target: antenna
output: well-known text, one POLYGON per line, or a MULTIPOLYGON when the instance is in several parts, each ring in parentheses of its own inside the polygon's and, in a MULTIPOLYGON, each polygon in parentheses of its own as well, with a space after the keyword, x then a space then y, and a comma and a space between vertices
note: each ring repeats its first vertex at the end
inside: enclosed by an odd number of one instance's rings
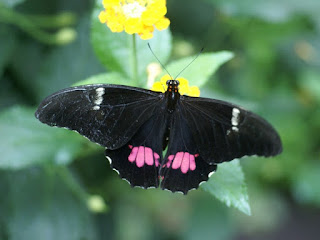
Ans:
POLYGON ((185 67, 181 70, 179 74, 177 74, 177 75, 174 79, 174 80, 188 67, 196 60, 203 51, 204 49, 204 47, 203 47, 193 60, 185 67))
POLYGON ((158 58, 155 54, 151 48, 150 44, 148 42, 148 46, 150 50, 154 56, 160 64, 162 67, 168 74, 171 78, 172 79, 174 80, 171 75, 167 70, 165 67, 158 58))
POLYGON ((179 72, 175 78, 172 78, 171 74, 169 73, 165 67, 157 57, 151 48, 150 44, 148 42, 148 46, 150 50, 154 56, 163 68, 168 74, 171 78, 173 80, 174 80, 187 68, 196 60, 203 51, 204 49, 204 47, 201 48, 201 49, 194 59, 185 67, 179 72))

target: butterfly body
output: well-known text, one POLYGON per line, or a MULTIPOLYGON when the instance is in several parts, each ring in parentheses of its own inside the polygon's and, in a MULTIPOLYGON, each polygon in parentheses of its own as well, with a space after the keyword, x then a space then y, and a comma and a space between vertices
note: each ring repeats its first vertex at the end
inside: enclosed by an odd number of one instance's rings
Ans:
POLYGON ((279 136, 270 124, 257 115, 233 104, 218 100, 185 96, 179 94, 179 80, 168 80, 166 93, 125 86, 106 84, 89 85, 70 88, 62 90, 46 98, 40 105, 35 116, 42 122, 52 126, 64 127, 78 132, 92 141, 106 147, 106 155, 114 169, 133 186, 150 187, 159 187, 173 191, 180 191, 186 193, 193 188, 197 188, 201 182, 208 180, 208 175, 216 170, 219 163, 247 155, 272 156, 279 154, 282 150, 281 142, 279 136), (166 148, 166 154, 162 154, 166 148))

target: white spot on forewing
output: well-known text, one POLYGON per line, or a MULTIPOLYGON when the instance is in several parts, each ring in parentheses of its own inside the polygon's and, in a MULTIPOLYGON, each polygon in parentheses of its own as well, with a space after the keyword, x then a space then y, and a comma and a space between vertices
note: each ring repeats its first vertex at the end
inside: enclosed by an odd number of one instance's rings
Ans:
POLYGON ((101 87, 100 87, 96 89, 96 94, 94 102, 95 106, 91 109, 95 110, 99 110, 100 108, 100 106, 99 106, 103 101, 103 96, 105 93, 105 88, 101 87))
POLYGON ((103 96, 105 93, 105 89, 101 87, 99 88, 97 88, 96 91, 96 95, 94 103, 97 105, 100 105, 103 101, 103 96))
POLYGON ((238 132, 239 131, 238 127, 234 126, 232 128, 233 131, 238 132))
POLYGON ((233 126, 237 126, 239 122, 239 118, 240 110, 237 108, 233 108, 232 110, 232 114, 231 123, 233 126))

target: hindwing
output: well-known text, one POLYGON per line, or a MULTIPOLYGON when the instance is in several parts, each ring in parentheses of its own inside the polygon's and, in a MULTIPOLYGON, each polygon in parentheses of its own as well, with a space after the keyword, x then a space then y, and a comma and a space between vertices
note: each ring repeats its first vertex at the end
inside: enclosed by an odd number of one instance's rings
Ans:
POLYGON ((163 148, 162 142, 166 127, 166 120, 167 122, 166 112, 161 111, 160 107, 157 113, 144 123, 139 129, 129 142, 120 148, 115 150, 110 150, 106 149, 105 153, 113 168, 118 171, 120 176, 125 179, 133 186, 138 186, 146 188, 151 187, 159 187, 159 170, 163 160, 162 154, 163 148))
POLYGON ((174 192, 179 191, 185 194, 191 189, 198 188, 199 184, 204 181, 207 181, 210 173, 216 170, 217 165, 213 163, 208 163, 204 157, 200 152, 194 136, 193 137, 192 132, 187 123, 187 120, 182 113, 180 108, 177 108, 172 117, 170 125, 170 134, 167 152, 160 170, 161 186, 162 189, 167 189, 174 192))

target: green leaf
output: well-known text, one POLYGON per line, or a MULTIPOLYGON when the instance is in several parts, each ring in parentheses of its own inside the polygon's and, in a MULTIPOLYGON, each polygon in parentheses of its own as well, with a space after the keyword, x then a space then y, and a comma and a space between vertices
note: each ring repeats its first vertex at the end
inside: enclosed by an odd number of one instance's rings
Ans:
POLYGON ((238 159, 237 159, 230 162, 226 162, 218 165, 217 171, 211 176, 209 180, 201 185, 202 189, 203 189, 216 197, 223 202, 228 206, 232 206, 238 209, 248 215, 251 215, 251 213, 245 181, 243 172, 240 164, 238 159))
POLYGON ((92 84, 113 84, 126 85, 133 86, 133 85, 132 81, 125 78, 119 73, 115 72, 108 72, 110 73, 105 73, 92 76, 84 80, 78 82, 72 85, 75 86, 85 85, 92 84))
POLYGON ((35 109, 23 107, 14 107, 0 113, 0 150, 1 154, 0 163, 0 168, 5 169, 19 169, 27 167, 31 165, 49 162, 52 162, 56 164, 69 164, 80 150, 84 140, 77 133, 63 129, 53 128, 39 122, 34 115, 35 109))
MULTIPOLYGON (((100 0, 98 0, 97 5, 92 15, 92 29, 91 36, 94 49, 98 57, 102 63, 108 70, 121 73, 128 77, 132 77, 132 36, 124 32, 116 33, 111 32, 107 26, 99 21, 98 16, 101 10, 103 10, 102 5, 100 0)), ((141 81, 140 82, 146 81, 146 69, 148 64, 157 61, 148 47, 147 43, 150 43, 152 49, 157 57, 164 63, 167 61, 171 52, 171 34, 168 29, 161 31, 155 30, 153 38, 148 40, 141 40, 139 36, 136 36, 138 68, 138 75, 141 81)))
MULTIPOLYGON (((233 57, 233 53, 226 51, 220 51, 222 52, 210 53, 204 53, 200 55, 192 65, 188 67, 181 73, 181 77, 185 78, 189 81, 189 85, 193 86, 194 85, 200 87, 204 85, 208 81, 210 76, 215 73, 220 66, 224 63, 229 60, 233 57)), ((170 63, 167 67, 168 72, 170 73, 172 77, 175 77, 196 57, 193 56, 191 57, 187 57, 170 63)))
POLYGON ((14 172, 3 172, 0 176, 0 192, 3 205, 0 206, 1 215, 5 220, 4 225, 10 240, 18 240, 22 239, 27 240, 36 239, 57 240, 66 240, 95 239, 94 221, 86 205, 85 197, 86 195, 81 188, 77 185, 77 192, 70 184, 67 178, 72 176, 66 176, 58 169, 52 169, 46 171, 38 168, 33 168, 26 170, 14 172), (1 211, 4 209, 10 209, 10 211, 1 211))

